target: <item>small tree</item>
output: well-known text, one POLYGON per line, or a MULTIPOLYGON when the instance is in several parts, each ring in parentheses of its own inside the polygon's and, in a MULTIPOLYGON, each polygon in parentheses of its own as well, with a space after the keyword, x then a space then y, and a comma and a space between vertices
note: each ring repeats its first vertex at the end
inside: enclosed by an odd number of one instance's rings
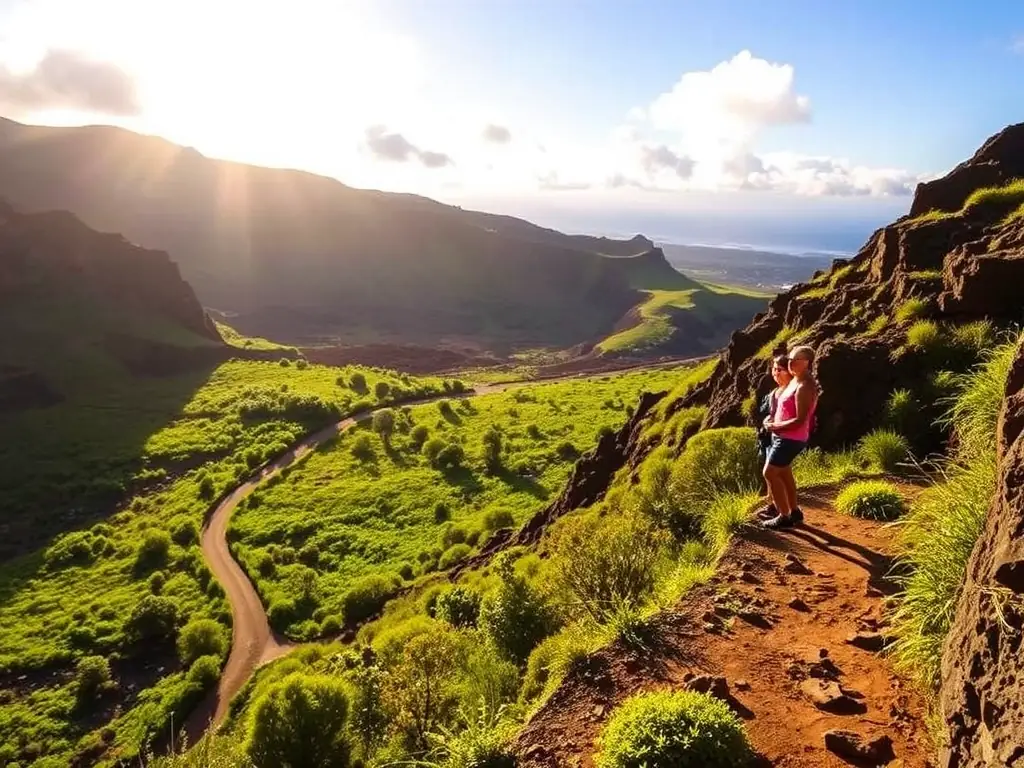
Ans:
POLYGON ((525 579, 515 572, 513 554, 506 552, 498 557, 495 566, 495 571, 500 580, 498 587, 483 600, 479 617, 479 625, 484 633, 506 657, 519 664, 524 664, 532 649, 542 640, 558 629, 556 617, 542 595, 532 588, 525 579))
POLYGON ((79 660, 75 673, 75 693, 79 702, 83 704, 93 699, 109 685, 111 680, 111 673, 108 660, 101 656, 86 656, 79 660))
POLYGON ((444 447, 437 456, 436 463, 437 467, 444 471, 449 471, 461 467, 465 457, 465 452, 461 445, 457 443, 451 443, 444 447))
POLYGON ((493 474, 498 472, 502 467, 502 434, 492 425, 484 434, 482 439, 483 445, 483 453, 484 461, 488 471, 493 474))
POLYGON ((364 433, 357 436, 354 441, 351 450, 353 456, 361 461, 371 461, 374 457, 373 443, 369 435, 364 433))
POLYGON ((383 401, 387 398, 391 391, 390 385, 385 381, 378 381, 374 388, 374 393, 378 401, 383 401))
POLYGON ((256 768, 347 768, 350 764, 350 750, 345 727, 349 712, 349 704, 344 682, 338 678, 317 675, 293 674, 271 688, 257 700, 253 708, 246 751, 256 768))
POLYGON ((481 600, 479 593, 464 587, 455 587, 455 588, 439 596, 435 605, 435 618, 448 623, 457 628, 472 627, 476 625, 480 610, 481 600))
POLYGON ((417 448, 421 448, 426 442, 429 436, 429 428, 424 425, 418 425, 413 428, 410 436, 413 443, 417 448))
POLYGON ((424 456, 430 464, 436 466, 439 456, 446 446, 443 440, 436 438, 432 438, 423 445, 422 452, 424 456))
POLYGON ((212 656, 219 657, 223 655, 227 646, 227 641, 223 628, 217 621, 210 619, 195 619, 187 624, 180 633, 177 644, 179 657, 184 665, 190 665, 203 656, 212 656))
POLYGON ((351 375, 350 384, 351 389, 358 393, 362 394, 367 391, 367 383, 365 375, 359 371, 351 375))
POLYGON ((138 570, 146 570, 164 565, 167 560, 171 544, 171 537, 166 531, 154 529, 146 532, 137 552, 135 565, 138 570))
POLYGON ((142 642, 148 641, 153 642, 167 641, 174 637, 178 613, 177 604, 169 598, 152 595, 147 595, 140 600, 132 611, 126 623, 125 634, 132 640, 142 642))
POLYGON ((377 665, 359 665, 348 673, 347 677, 351 685, 351 703, 350 726, 352 732, 358 738, 364 762, 369 761, 386 734, 387 727, 390 721, 384 697, 384 675, 377 665))
POLYGON ((374 415, 372 423, 373 430, 379 434, 386 449, 390 448, 390 440, 394 432, 395 426, 395 412, 391 409, 388 408, 377 411, 374 415))

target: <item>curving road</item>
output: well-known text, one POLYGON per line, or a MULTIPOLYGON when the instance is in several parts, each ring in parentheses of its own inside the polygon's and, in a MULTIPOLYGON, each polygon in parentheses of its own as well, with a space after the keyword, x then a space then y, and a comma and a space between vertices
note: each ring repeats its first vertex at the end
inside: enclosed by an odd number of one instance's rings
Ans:
MULTIPOLYGON (((286 654, 297 645, 271 630, 265 609, 255 587, 231 554, 226 538, 229 521, 237 506, 264 482, 324 442, 364 421, 372 419, 375 413, 387 407, 424 404, 445 399, 458 399, 501 392, 513 387, 618 373, 622 370, 595 373, 590 376, 579 374, 540 380, 513 381, 481 386, 462 394, 445 393, 380 408, 341 420, 305 437, 221 499, 208 518, 201 533, 201 550, 207 565, 224 590, 231 607, 233 625, 231 649, 216 690, 187 719, 184 730, 190 744, 195 744, 208 728, 218 726, 227 715, 230 702, 260 665, 286 654)), ((631 368, 656 368, 683 364, 693 359, 638 365, 631 368)))

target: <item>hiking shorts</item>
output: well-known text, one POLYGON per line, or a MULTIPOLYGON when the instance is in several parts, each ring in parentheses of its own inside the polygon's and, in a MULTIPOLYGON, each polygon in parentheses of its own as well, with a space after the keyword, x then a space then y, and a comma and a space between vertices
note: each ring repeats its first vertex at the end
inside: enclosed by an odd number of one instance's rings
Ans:
POLYGON ((777 467, 789 467, 806 446, 806 442, 781 437, 774 435, 767 453, 767 464, 777 467))

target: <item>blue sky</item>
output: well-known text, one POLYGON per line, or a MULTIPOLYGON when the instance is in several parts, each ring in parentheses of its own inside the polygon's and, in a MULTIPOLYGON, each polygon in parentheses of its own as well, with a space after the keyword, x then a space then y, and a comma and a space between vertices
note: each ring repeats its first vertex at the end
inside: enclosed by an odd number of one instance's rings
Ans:
POLYGON ((217 157, 324 172, 353 185, 421 193, 460 204, 527 215, 554 226, 624 231, 674 220, 752 221, 777 217, 869 227, 905 211, 914 186, 968 157, 985 138, 1009 123, 1024 120, 1024 2, 989 0, 980 13, 964 3, 884 2, 705 2, 646 0, 289 0, 0 0, 0 114, 29 122, 64 124, 105 122, 163 136, 217 157))

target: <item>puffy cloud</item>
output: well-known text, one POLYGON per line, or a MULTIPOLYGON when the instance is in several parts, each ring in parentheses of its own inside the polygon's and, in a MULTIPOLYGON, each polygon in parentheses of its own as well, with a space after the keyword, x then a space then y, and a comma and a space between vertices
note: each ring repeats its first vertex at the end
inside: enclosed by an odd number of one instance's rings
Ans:
POLYGON ((17 74, 0 64, 0 103, 17 110, 71 109, 120 115, 132 115, 140 112, 134 80, 126 72, 114 64, 90 59, 72 50, 50 50, 31 70, 17 74))
POLYGON ((695 163, 693 159, 676 153, 665 145, 651 146, 643 145, 640 149, 640 164, 648 175, 652 176, 664 169, 670 170, 683 180, 689 178, 693 173, 695 163))
POLYGON ((454 164, 452 158, 444 153, 422 149, 413 144, 400 133, 388 132, 384 125, 376 125, 366 129, 364 141, 366 147, 375 158, 386 161, 404 163, 415 159, 427 168, 434 169, 454 164))
POLYGON ((482 137, 485 142, 497 144, 508 144, 511 140, 511 132, 507 127, 495 124, 487 124, 483 130, 482 137))

